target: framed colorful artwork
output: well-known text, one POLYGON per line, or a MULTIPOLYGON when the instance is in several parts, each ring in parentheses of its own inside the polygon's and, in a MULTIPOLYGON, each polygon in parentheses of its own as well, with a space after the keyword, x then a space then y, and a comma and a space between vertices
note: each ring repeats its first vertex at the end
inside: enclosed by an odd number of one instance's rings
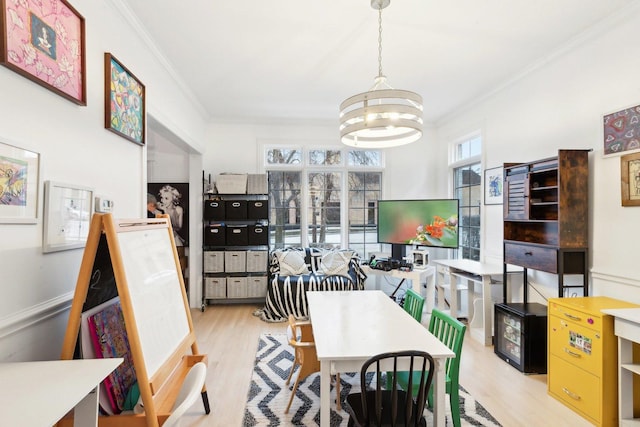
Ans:
POLYGON ((46 181, 44 189, 45 196, 44 211, 44 224, 43 253, 51 252, 85 247, 93 210, 93 189, 81 186, 46 181))
POLYGON ((636 105, 604 116, 603 121, 604 156, 615 155, 619 155, 625 152, 640 150, 640 105, 636 105))
POLYGON ((105 128, 139 145, 145 145, 146 108, 145 110, 145 86, 123 65, 110 53, 105 53, 105 128))
POLYGON ((621 156, 621 198, 622 206, 640 206, 640 152, 636 153, 621 156))
POLYGON ((484 204, 486 205, 503 204, 503 167, 496 167, 489 169, 485 169, 484 174, 484 204))
POLYGON ((0 223, 18 223, 33 224, 37 222, 38 202, 40 154, 0 142, 0 223))
POLYGON ((0 28, 2 32, 0 58, 1 64, 63 97, 79 105, 86 105, 85 31, 85 20, 66 0, 54 0, 45 2, 0 0, 0 28))

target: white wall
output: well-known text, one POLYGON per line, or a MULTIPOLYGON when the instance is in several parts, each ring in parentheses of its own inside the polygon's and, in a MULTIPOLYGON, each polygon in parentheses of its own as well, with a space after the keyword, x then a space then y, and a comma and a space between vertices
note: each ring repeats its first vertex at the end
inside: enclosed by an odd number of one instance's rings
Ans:
MULTIPOLYGON (((438 128, 439 144, 446 145, 450 137, 476 123, 483 123, 484 168, 491 168, 506 162, 524 162, 554 156, 558 149, 585 148, 594 150, 590 155, 590 263, 593 273, 592 294, 613 296, 640 303, 640 271, 637 267, 637 243, 640 239, 640 229, 636 226, 640 213, 638 208, 621 208, 620 191, 620 157, 603 157, 602 126, 603 115, 640 103, 640 87, 638 83, 638 70, 640 66, 640 49, 633 41, 640 22, 640 10, 637 6, 609 23, 606 28, 596 28, 549 58, 547 62, 508 85, 494 95, 443 121, 438 128)), ((502 206, 483 206, 483 253, 502 256, 502 206)), ((547 297, 557 296, 557 280, 555 276, 537 273, 532 279, 547 297)), ((535 299, 535 292, 530 290, 529 294, 535 299)), ((445 173, 441 164, 440 173, 445 173)))
POLYGON ((198 141, 203 141, 205 124, 199 107, 188 98, 169 72, 119 11, 120 2, 116 0, 101 1, 77 0, 72 3, 86 21, 86 62, 87 106, 76 105, 4 67, 0 67, 0 141, 38 152, 41 157, 39 202, 37 224, 20 225, 0 224, 0 327, 0 361, 59 358, 69 304, 73 294, 83 251, 74 250, 42 254, 43 214, 43 181, 50 180, 92 187, 97 194, 115 201, 114 217, 143 217, 146 201, 146 148, 128 141, 104 129, 104 52, 110 52, 133 72, 146 86, 148 112, 186 142, 200 149, 198 141))

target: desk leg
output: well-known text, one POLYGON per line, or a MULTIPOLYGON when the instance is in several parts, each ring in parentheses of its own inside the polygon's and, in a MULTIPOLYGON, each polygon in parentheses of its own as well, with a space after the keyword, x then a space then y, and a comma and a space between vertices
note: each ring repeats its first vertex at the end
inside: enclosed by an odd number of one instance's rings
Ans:
POLYGON ((458 301, 457 282, 457 278, 454 274, 450 274, 450 311, 452 317, 457 318, 458 316, 458 301))
POLYGON ((99 384, 94 389, 89 392, 81 401, 76 404, 74 411, 74 427, 88 427, 90 426, 95 427, 98 425, 98 412, 99 384))
POLYGON ((331 365, 331 361, 325 360, 321 360, 320 383, 320 427, 330 427, 330 383, 331 365))
POLYGON ((488 346, 492 345, 493 328, 492 319, 492 308, 493 310, 491 287, 491 277, 487 275, 482 276, 483 308, 483 313, 484 345, 488 346))
POLYGON ((436 358, 434 361, 436 366, 433 382, 434 392, 433 412, 434 422, 434 427, 445 427, 445 376, 444 367, 447 359, 436 358))
MULTIPOLYGON (((426 279, 426 312, 430 314, 434 308, 436 283, 435 282, 435 274, 430 274, 426 279)), ((444 300, 444 297, 441 299, 444 300)), ((440 298, 437 300, 440 301, 440 298)))

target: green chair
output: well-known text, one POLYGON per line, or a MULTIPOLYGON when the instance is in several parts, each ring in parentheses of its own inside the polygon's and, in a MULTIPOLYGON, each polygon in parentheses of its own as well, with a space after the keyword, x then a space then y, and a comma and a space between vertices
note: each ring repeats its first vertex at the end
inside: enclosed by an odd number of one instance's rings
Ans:
POLYGON ((425 298, 413 290, 412 289, 408 289, 405 294, 403 305, 404 310, 408 313, 415 319, 419 322, 421 322, 422 317, 425 298))
MULTIPOLYGON (((445 313, 434 308, 431 314, 429 326, 429 331, 437 337, 455 353, 455 358, 451 358, 447 359, 445 367, 446 380, 446 393, 449 394, 453 425, 456 427, 461 427, 460 414, 459 389, 459 371, 461 354, 466 328, 467 327, 456 319, 445 313)), ((399 372, 397 382, 402 387, 408 387, 409 377, 407 372, 399 372)), ((428 406, 433 408, 433 389, 431 388, 428 395, 428 406)), ((393 385, 393 378, 389 378, 389 373, 387 376, 387 387, 393 385)))

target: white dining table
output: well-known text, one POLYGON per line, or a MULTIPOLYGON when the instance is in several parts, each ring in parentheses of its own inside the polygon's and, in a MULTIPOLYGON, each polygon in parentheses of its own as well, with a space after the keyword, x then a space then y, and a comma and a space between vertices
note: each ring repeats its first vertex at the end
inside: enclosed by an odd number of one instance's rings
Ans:
MULTIPOLYGON (((309 314, 312 325, 317 354, 321 365, 320 402, 320 427, 330 427, 330 374, 338 372, 360 372, 363 363, 372 356, 382 353, 406 350, 415 350, 426 351, 434 358, 436 367, 433 380, 434 392, 434 403, 433 414, 435 427, 445 427, 445 378, 444 367, 447 358, 456 357, 452 351, 383 292, 376 291, 307 291, 309 314)), ((401 370, 409 367, 400 366, 401 370)))

